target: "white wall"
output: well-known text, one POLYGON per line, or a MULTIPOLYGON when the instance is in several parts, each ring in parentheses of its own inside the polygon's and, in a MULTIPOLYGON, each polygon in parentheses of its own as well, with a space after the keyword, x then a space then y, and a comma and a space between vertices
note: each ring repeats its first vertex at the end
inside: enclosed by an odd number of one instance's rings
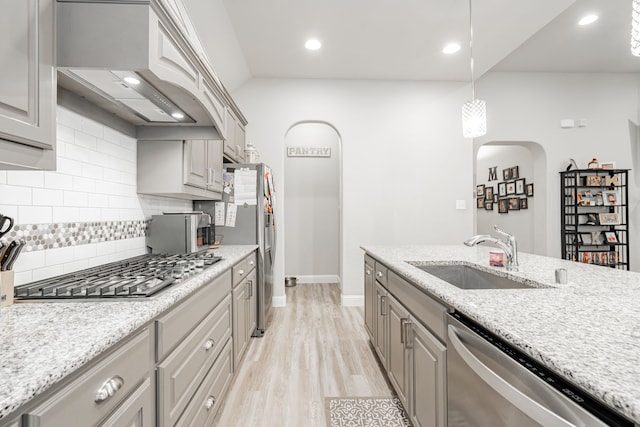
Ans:
MULTIPOLYGON (((542 145, 546 154, 548 179, 546 185, 547 248, 545 252, 548 256, 559 257, 561 253, 560 240, 559 171, 564 170, 569 162, 569 158, 574 158, 580 167, 584 167, 594 157, 601 161, 614 160, 618 168, 633 168, 632 155, 632 146, 638 142, 630 130, 629 121, 638 124, 640 76, 633 74, 565 74, 543 73, 489 73, 483 77, 477 86, 477 95, 486 100, 488 113, 488 134, 478 139, 479 143, 493 141, 532 141, 542 145), (560 128, 560 119, 586 119, 586 127, 565 129, 560 128)), ((632 270, 640 271, 640 187, 635 176, 639 171, 631 170, 630 176, 629 198, 630 202, 630 258, 632 270)))
MULTIPOLYGON (((284 165, 284 146, 286 132, 296 123, 306 121, 323 121, 332 124, 340 134, 343 146, 343 304, 362 303, 363 287, 363 254, 360 245, 460 243, 471 235, 473 230, 473 175, 472 142, 461 137, 460 109, 469 94, 466 86, 459 83, 439 83, 262 79, 253 79, 232 94, 249 121, 248 136, 260 152, 262 160, 273 168, 276 182, 286 180, 284 165), (466 200, 467 210, 455 210, 455 199, 466 200)), ((279 247, 274 272, 276 301, 284 301, 284 248, 279 247)), ((287 194, 282 190, 276 202, 277 220, 281 225, 287 216, 282 210, 287 194)), ((284 228, 279 227, 278 243, 284 242, 284 228)))
MULTIPOLYGON (((531 151, 524 147, 511 145, 485 145, 480 148, 477 155, 476 170, 476 185, 492 186, 495 194, 498 194, 498 183, 504 182, 503 175, 503 169, 518 166, 520 180, 524 178, 526 184, 534 183, 534 197, 527 199, 529 209, 510 211, 506 213, 499 213, 497 204, 493 205, 493 210, 477 209, 476 216, 477 234, 486 234, 498 236, 493 227, 496 225, 505 231, 517 236, 518 248, 521 252, 536 253, 534 237, 536 233, 535 223, 534 221, 536 205, 533 159, 531 151), (490 167, 497 167, 497 180, 488 181, 490 167)), ((525 198, 525 195, 508 195, 507 198, 512 197, 525 198)), ((540 192, 537 197, 544 197, 544 193, 540 192)), ((515 181, 511 179, 506 182, 515 181)))
POLYGON ((284 184, 284 190, 287 196, 285 200, 284 224, 285 232, 285 275, 297 277, 299 283, 339 283, 340 276, 340 139, 334 128, 324 123, 301 123, 293 127, 286 136, 286 147, 326 147, 330 149, 330 157, 285 157, 286 178, 284 184))
POLYGON ((12 216, 23 231, 17 237, 29 238, 29 244, 15 264, 16 285, 142 254, 146 251, 143 222, 154 214, 159 214, 164 210, 192 210, 191 202, 167 198, 137 195, 136 191, 137 171, 136 140, 59 106, 57 112, 57 171, 0 171, 0 212, 12 216), (113 232, 118 226, 137 226, 128 236, 113 232), (35 238, 44 239, 40 249, 31 247, 35 238), (49 229, 56 224, 55 233, 49 229))

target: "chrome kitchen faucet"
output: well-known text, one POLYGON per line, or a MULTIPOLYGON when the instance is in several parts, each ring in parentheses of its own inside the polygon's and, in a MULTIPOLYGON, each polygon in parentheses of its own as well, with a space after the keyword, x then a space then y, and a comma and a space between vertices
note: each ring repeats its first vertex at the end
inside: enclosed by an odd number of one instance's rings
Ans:
POLYGON ((517 242, 515 236, 512 235, 503 231, 496 225, 494 225, 494 230, 505 237, 504 241, 500 240, 489 235, 476 235, 465 241, 464 244, 471 247, 484 242, 489 242, 494 244, 503 249, 507 257, 507 264, 506 266, 507 270, 517 271, 519 266, 518 257, 517 242))

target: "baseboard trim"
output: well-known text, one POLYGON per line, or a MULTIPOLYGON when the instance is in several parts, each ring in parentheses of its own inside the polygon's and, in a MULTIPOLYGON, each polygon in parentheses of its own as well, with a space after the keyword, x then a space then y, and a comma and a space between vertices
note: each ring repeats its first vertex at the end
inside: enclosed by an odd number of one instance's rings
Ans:
POLYGON ((272 307, 286 307, 286 295, 284 296, 273 296, 272 299, 272 307))
POLYGON ((346 295, 342 294, 341 297, 341 305, 344 306, 349 307, 364 306, 364 296, 362 295, 346 295))
POLYGON ((336 275, 290 275, 297 278, 297 284, 323 283, 340 283, 340 278, 336 275))

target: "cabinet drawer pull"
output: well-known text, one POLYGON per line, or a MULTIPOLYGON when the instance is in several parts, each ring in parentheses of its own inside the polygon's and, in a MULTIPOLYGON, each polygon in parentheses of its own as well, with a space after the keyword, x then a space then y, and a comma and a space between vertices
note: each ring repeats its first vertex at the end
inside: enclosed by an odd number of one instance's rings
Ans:
POLYGON ((405 339, 404 337, 405 347, 406 349, 410 349, 413 348, 412 339, 410 335, 412 322, 410 319, 407 319, 404 324, 404 333, 405 339))
POLYGON ((211 339, 209 339, 204 343, 203 348, 207 351, 214 347, 215 343, 215 340, 211 339))
POLYGON ((405 318, 401 318, 400 321, 400 341, 403 345, 405 342, 405 327, 404 327, 406 319, 405 318))
POLYGON ((215 398, 212 396, 211 396, 206 400, 205 407, 208 412, 214 405, 215 403, 215 398))
POLYGON ((239 276, 240 275, 244 275, 244 273, 245 273, 243 269, 242 269, 238 271, 239 276))
POLYGON ((255 264, 255 263, 252 259, 249 263, 249 265, 253 267, 255 264))
POLYGON ((371 270, 367 269, 366 270, 366 275, 371 275, 371 270))
POLYGON ((380 296, 380 315, 384 315, 383 316, 387 315, 387 313, 384 309, 386 306, 386 296, 380 296))
POLYGON ((246 299, 250 299, 253 295, 253 280, 248 280, 247 283, 248 288, 247 297, 246 299))
POLYGON ((378 278, 382 278, 383 277, 383 273, 381 272, 377 272, 376 275, 378 278))
POLYGON ((114 376, 103 383, 103 384, 98 391, 95 398, 95 402, 98 403, 104 402, 114 395, 124 384, 123 378, 119 376, 114 376))

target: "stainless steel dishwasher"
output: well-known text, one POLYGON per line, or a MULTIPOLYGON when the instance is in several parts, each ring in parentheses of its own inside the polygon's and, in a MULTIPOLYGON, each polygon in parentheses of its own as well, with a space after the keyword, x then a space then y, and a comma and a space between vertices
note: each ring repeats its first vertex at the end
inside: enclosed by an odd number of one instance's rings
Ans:
POLYGON ((515 427, 542 426, 546 427, 585 426, 634 426, 634 424, 596 401, 578 388, 550 371, 504 341, 459 313, 455 312, 448 315, 447 357, 448 427, 515 427))

